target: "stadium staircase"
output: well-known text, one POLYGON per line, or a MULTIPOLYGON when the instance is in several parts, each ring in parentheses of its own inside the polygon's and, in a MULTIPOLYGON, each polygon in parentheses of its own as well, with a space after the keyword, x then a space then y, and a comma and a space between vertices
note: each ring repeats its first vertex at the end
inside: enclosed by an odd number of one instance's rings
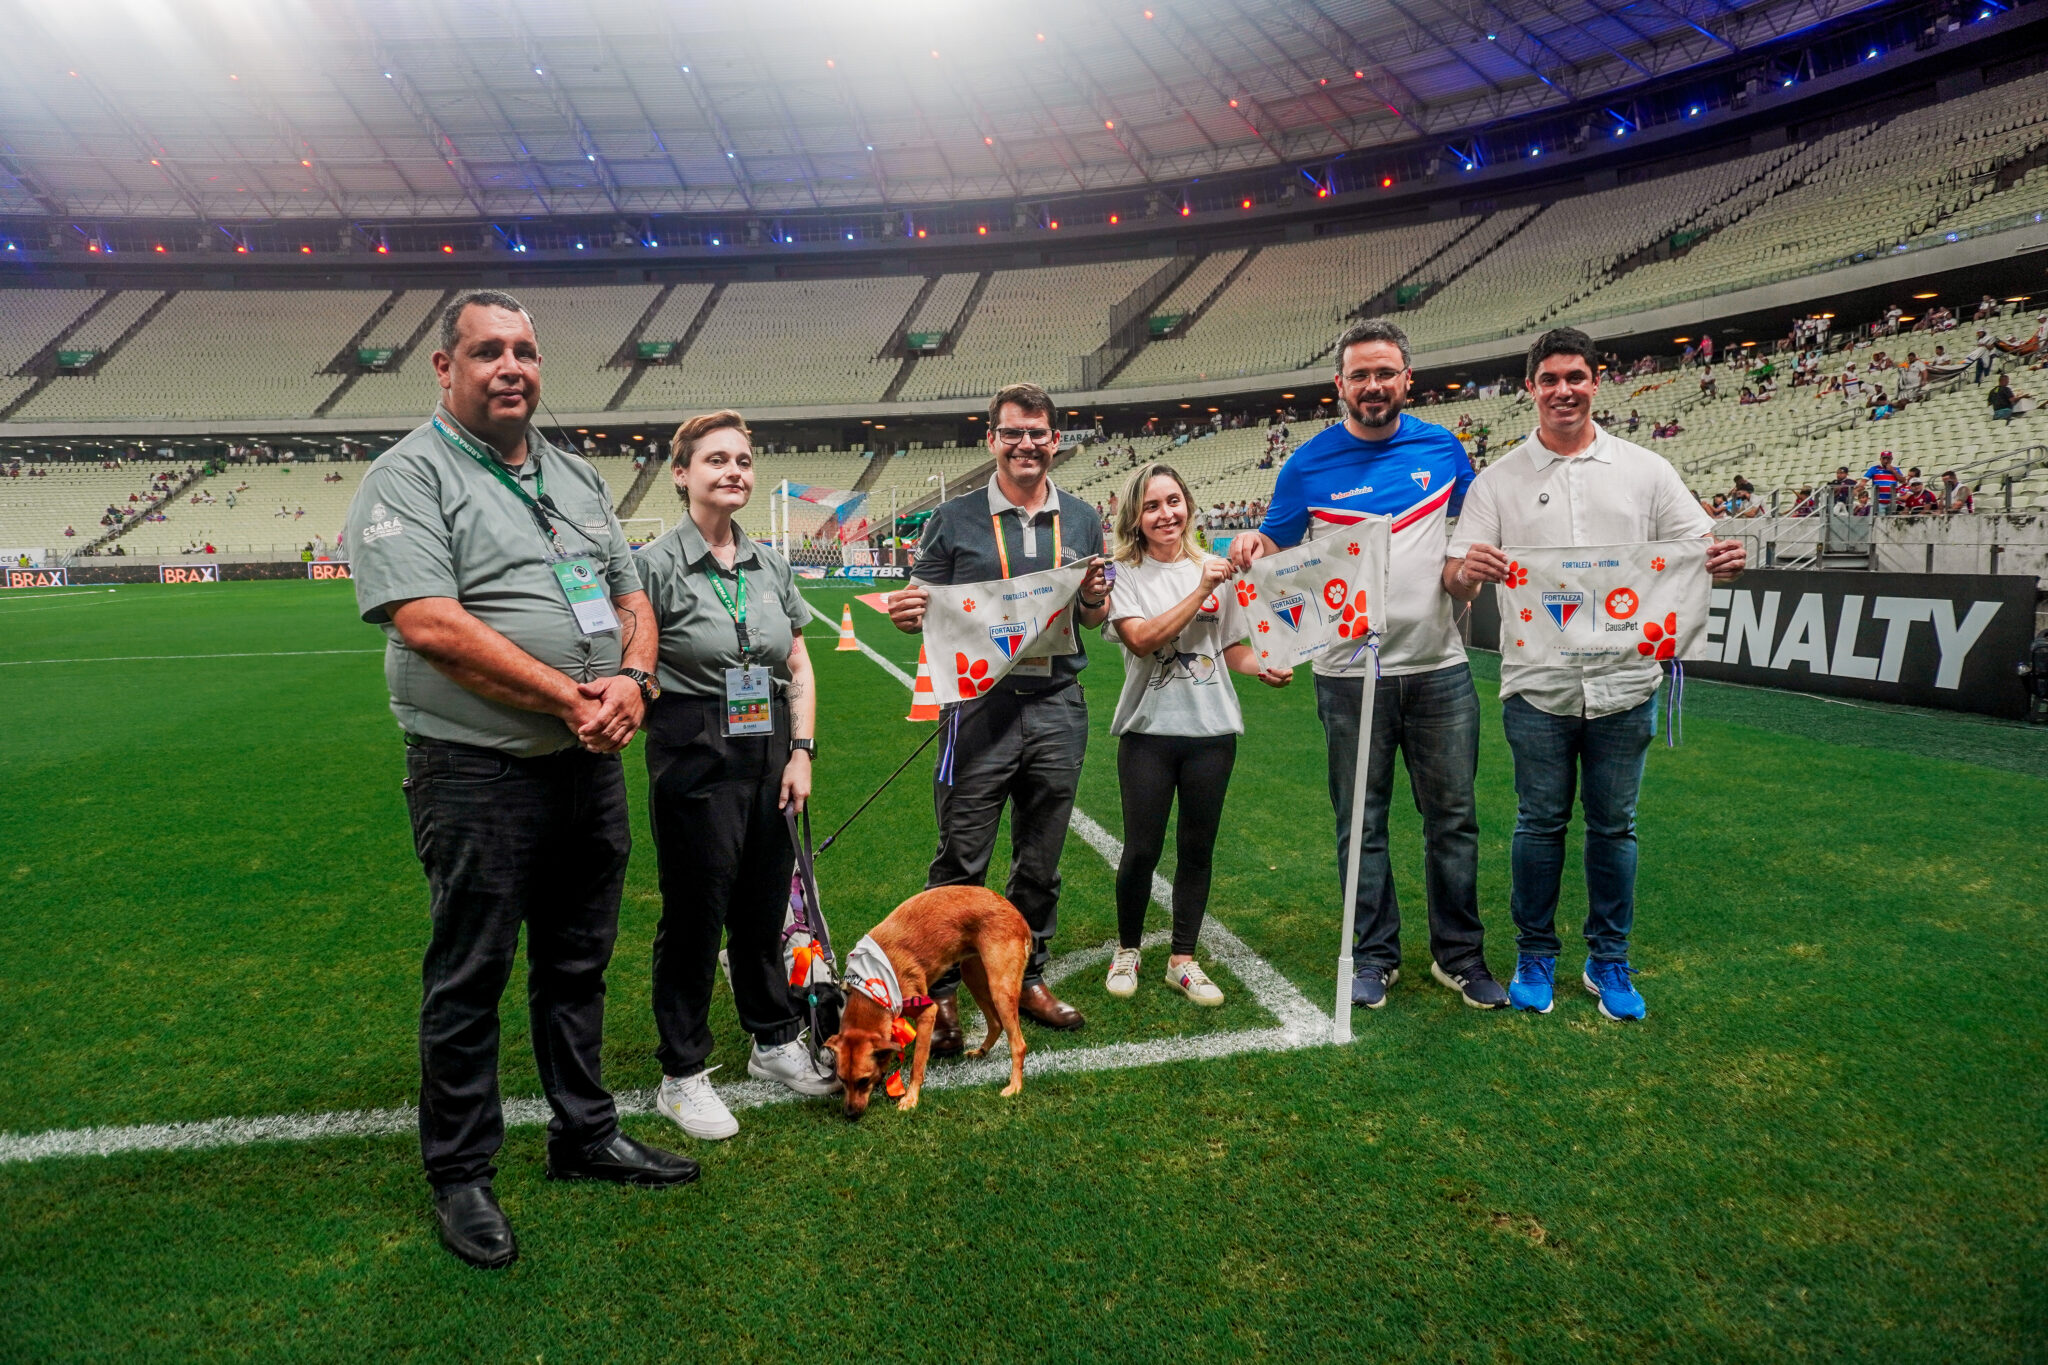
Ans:
MULTIPOLYGON (((0 409, 0 421, 5 421, 24 408, 61 376, 57 364, 60 340, 75 334, 122 291, 114 290, 106 295, 77 319, 30 364, 42 363, 36 382, 5 409, 0 409)), ((179 292, 174 289, 165 291, 84 368, 70 373, 79 376, 89 376, 98 372, 105 363, 156 317, 179 292)))
MULTIPOLYGON (((659 314, 677 287, 672 283, 661 288, 629 331, 608 363, 607 367, 627 368, 629 372, 606 405, 608 411, 619 410, 631 394, 651 362, 640 360, 638 346, 647 329, 659 314)), ((709 313, 710 295, 694 321, 689 334, 671 355, 669 364, 679 359, 709 313)))
POLYGON ((1190 256, 1175 255, 1109 309, 1107 338, 1095 351, 1071 361, 1069 383, 1077 391, 1101 390, 1150 339, 1150 311, 1198 267, 1208 253, 1190 256))
MULTIPOLYGON (((990 269, 979 273, 958 314, 946 332, 944 340, 933 354, 943 356, 952 354, 960 337, 972 318, 995 272, 990 269)), ((883 392, 880 402, 896 401, 915 369, 921 354, 909 351, 903 364, 883 392)), ((935 278, 927 281, 926 297, 937 282, 935 278)), ((914 307, 906 316, 913 318, 918 314, 914 307)))
MULTIPOLYGON (((343 376, 334 391, 314 409, 313 417, 326 416, 354 385, 363 370, 357 356, 358 350, 380 322, 388 316, 407 292, 401 288, 393 291, 348 340, 321 372, 343 376)), ((400 357, 394 354, 392 366, 396 365, 400 357)))
POLYGON ((858 492, 868 492, 880 478, 894 457, 892 451, 885 449, 877 451, 873 457, 865 462, 865 468, 851 491, 858 492))
POLYGON ((647 308, 611 363, 616 364, 620 355, 630 356, 631 370, 604 408, 608 411, 618 411, 631 395, 640 380, 655 363, 675 365, 680 363, 703 332, 726 289, 726 283, 720 282, 712 287, 668 359, 661 362, 642 362, 637 359, 637 348, 641 335, 659 313, 661 305, 675 289, 674 285, 665 286, 647 308))
MULTIPOLYGON (((13 377, 31 377, 44 378, 54 373, 59 352, 67 341, 106 308, 121 291, 110 290, 101 294, 68 324, 58 331, 50 341, 13 372, 13 377)), ((30 389, 15 402, 0 409, 1 420, 25 404, 40 389, 30 389)))
POLYGON ((901 360, 896 374, 885 388, 885 396, 898 392, 914 368, 916 355, 909 347, 907 338, 910 330, 943 277, 940 273, 932 273, 925 276, 919 291, 892 332, 888 340, 875 356, 878 361, 894 357, 901 360))
POLYGON ((1426 279, 1424 274, 1433 264, 1458 248, 1494 219, 1496 214, 1481 214, 1466 228, 1376 295, 1362 303, 1348 315, 1353 319, 1386 316, 1393 313, 1417 309, 1519 230, 1521 224, 1516 225, 1484 251, 1480 252, 1458 269, 1440 279, 1426 279), (1419 283, 1422 288, 1404 303, 1400 301, 1401 290, 1419 283))
MULTIPOLYGON (((1198 323, 1211 307, 1236 281, 1259 254, 1262 248, 1254 247, 1245 252, 1231 268, 1197 304, 1173 331, 1172 337, 1183 337, 1198 323)), ((1105 387, 1121 373, 1154 338, 1150 337, 1149 325, 1128 353, 1101 376, 1101 386, 1105 387)), ((1186 274, 1192 274, 1204 257, 1191 264, 1186 274)))
POLYGON ((73 557, 96 555, 144 523, 149 513, 171 506, 177 498, 208 476, 208 470, 202 466, 197 471, 184 476, 160 498, 145 506, 140 513, 123 521, 80 549, 73 557))
MULTIPOLYGON (((667 460, 660 458, 650 458, 639 471, 634 481, 615 509, 615 514, 621 521, 634 516, 645 497, 662 477, 668 467, 667 460)), ((660 453, 656 452, 649 452, 656 457, 660 453)))

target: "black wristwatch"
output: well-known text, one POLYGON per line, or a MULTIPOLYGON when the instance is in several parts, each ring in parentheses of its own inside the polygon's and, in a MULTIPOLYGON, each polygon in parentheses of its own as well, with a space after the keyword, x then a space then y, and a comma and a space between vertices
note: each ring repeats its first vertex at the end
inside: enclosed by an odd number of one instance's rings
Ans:
POLYGON ((810 755, 815 761, 816 753, 816 741, 811 738, 792 738, 789 742, 789 748, 792 753, 800 751, 810 755))
POLYGON ((650 705, 663 694, 656 677, 646 672, 631 668, 621 668, 619 675, 627 678, 635 683, 641 693, 644 702, 650 705))

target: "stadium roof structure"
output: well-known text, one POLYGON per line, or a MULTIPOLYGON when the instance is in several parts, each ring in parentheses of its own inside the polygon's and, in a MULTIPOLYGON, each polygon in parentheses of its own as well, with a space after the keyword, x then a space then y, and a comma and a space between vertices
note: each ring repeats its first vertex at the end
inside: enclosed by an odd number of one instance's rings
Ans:
POLYGON ((1204 176, 1308 163, 1569 106, 1751 50, 1870 6, 1873 0, 868 0, 863 4, 538 0, 113 0, 90 6, 13 6, 0 54, 0 214, 213 219, 468 218, 536 215, 770 212, 917 205, 1167 186, 1204 176))

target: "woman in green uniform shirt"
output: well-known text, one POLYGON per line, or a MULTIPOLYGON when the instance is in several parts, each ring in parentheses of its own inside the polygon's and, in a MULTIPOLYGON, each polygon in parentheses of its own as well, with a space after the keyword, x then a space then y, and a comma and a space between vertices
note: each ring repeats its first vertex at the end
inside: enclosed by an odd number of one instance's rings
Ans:
POLYGON ((660 630, 658 692, 645 720, 650 812, 664 909, 654 943, 653 988, 662 1075, 656 1108, 692 1136, 716 1141, 736 1134, 738 1124, 711 1084, 705 1062, 714 1044, 707 1020, 722 930, 739 1021, 753 1039, 747 1071, 806 1095, 828 1095, 839 1087, 830 1067, 815 1063, 800 1037, 798 1007, 788 985, 779 944, 795 857, 782 810, 801 810, 810 793, 816 703, 813 674, 800 633, 805 611, 786 558, 748 538, 734 519, 752 496, 754 477, 750 432, 737 412, 720 411, 684 421, 671 440, 672 474, 688 515, 636 557, 660 630))

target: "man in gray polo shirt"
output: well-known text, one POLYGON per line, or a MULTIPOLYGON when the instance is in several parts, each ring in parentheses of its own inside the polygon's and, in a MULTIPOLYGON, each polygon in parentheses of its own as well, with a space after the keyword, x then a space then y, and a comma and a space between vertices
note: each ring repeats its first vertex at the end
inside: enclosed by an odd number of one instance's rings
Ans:
MULTIPOLYGON (((1086 698, 1076 681, 1088 658, 1079 647, 1075 654, 1019 664, 989 693, 947 718, 952 726, 950 782, 943 763, 934 784, 939 841, 926 886, 983 885, 1004 806, 1011 807, 1012 859, 1006 893, 1032 928, 1034 944, 1019 1005, 1024 1016, 1048 1028, 1077 1029, 1084 1023, 1081 1013, 1055 996, 1043 981, 1061 885, 1059 862, 1076 794, 1088 732, 1086 698)), ((911 584, 890 595, 891 620, 905 632, 921 632, 929 593, 920 583, 963 584, 1019 577, 1103 553, 1101 517, 1084 500, 1060 495, 1048 475, 1059 445, 1052 401, 1035 383, 1006 386, 990 402, 987 440, 997 468, 988 485, 940 504, 924 527, 911 584)), ((963 1043, 957 1020, 958 972, 954 968, 931 987, 939 1008, 932 1050, 943 1055, 960 1051, 963 1043)), ((1099 627, 1108 613, 1106 573, 1099 564, 1083 581, 1076 616, 1083 626, 1099 627)))
POLYGON ((450 302, 433 362, 443 395, 434 416, 377 459, 350 506, 345 537, 361 616, 384 629, 390 703, 407 743, 406 791, 416 849, 429 880, 431 931, 424 962, 420 1027, 422 1152, 444 1245, 471 1264, 494 1269, 517 1258, 517 1243, 491 1188, 504 1127, 497 1082, 500 997, 513 969, 522 922, 528 934, 530 1022, 539 1073, 551 1109, 548 1176, 664 1186, 696 1178, 696 1163, 625 1137, 599 1071, 604 995, 630 841, 620 752, 638 727, 659 638, 607 488, 588 462, 548 444, 529 424, 539 399, 541 358, 531 319, 510 295, 474 290, 450 302))

